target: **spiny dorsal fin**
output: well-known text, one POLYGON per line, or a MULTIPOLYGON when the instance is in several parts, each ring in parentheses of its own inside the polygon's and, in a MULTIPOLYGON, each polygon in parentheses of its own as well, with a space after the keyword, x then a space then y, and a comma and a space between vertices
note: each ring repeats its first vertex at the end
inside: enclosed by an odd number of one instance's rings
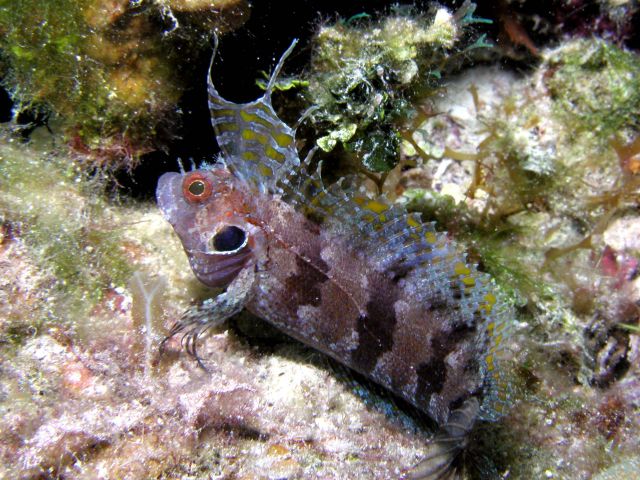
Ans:
POLYGON ((220 96, 212 81, 211 72, 218 45, 218 37, 214 35, 214 49, 207 78, 208 90, 208 103, 211 115, 211 119, 218 143, 224 155, 224 162, 231 172, 250 186, 262 192, 271 191, 278 180, 299 166, 300 162, 295 145, 295 131, 278 118, 271 104, 271 95, 277 76, 282 68, 285 60, 295 47, 297 40, 294 41, 281 57, 270 78, 264 95, 253 102, 238 104, 229 101, 220 96))
POLYGON ((488 293, 489 301, 484 304, 484 318, 485 340, 488 344, 483 364, 486 382, 484 389, 484 396, 479 415, 481 419, 494 421, 505 415, 513 402, 512 386, 506 374, 506 370, 502 364, 507 359, 506 341, 513 333, 512 331, 514 327, 511 310, 504 301, 497 301, 496 297, 491 297, 492 293, 488 293))

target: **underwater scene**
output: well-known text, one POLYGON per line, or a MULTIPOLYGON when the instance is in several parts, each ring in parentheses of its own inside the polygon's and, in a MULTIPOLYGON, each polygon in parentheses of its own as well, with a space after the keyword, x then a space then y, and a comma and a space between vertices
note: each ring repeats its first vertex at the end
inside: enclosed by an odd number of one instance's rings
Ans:
POLYGON ((437 480, 561 479, 630 480, 640 478, 640 3, 636 0, 275 1, 253 0, 0 0, 0 479, 437 480))

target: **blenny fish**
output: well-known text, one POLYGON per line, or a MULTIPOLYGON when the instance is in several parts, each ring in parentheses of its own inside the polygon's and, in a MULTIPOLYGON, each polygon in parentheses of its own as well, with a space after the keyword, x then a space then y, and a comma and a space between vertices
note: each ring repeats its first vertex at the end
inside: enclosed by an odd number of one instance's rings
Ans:
POLYGON ((513 313, 501 298, 492 280, 467 261, 457 244, 432 223, 423 223, 419 214, 410 213, 384 196, 369 195, 354 176, 325 186, 319 168, 311 169, 313 148, 302 162, 299 157, 294 130, 279 119, 272 106, 271 97, 278 74, 296 42, 282 55, 261 98, 249 103, 236 104, 221 97, 210 78, 218 42, 217 38, 208 75, 208 103, 216 138, 222 152, 215 164, 187 172, 163 174, 157 188, 158 205, 180 239, 196 277, 210 287, 227 287, 223 293, 188 311, 175 325, 167 338, 181 333, 186 350, 197 358, 196 342, 200 334, 246 308, 280 330, 388 389, 426 414, 440 426, 427 448, 424 460, 405 472, 406 479, 455 478, 471 430, 477 419, 492 420, 500 416, 509 404, 509 388, 500 365, 513 313))

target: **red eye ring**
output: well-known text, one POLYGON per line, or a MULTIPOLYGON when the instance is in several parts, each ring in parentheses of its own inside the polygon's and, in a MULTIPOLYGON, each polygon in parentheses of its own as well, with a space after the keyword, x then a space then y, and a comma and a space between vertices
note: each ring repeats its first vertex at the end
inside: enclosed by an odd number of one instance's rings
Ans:
POLYGON ((209 179, 208 179, 201 173, 195 172, 187 175, 183 181, 182 188, 185 199, 192 203, 199 203, 208 199, 212 193, 212 185, 209 179))

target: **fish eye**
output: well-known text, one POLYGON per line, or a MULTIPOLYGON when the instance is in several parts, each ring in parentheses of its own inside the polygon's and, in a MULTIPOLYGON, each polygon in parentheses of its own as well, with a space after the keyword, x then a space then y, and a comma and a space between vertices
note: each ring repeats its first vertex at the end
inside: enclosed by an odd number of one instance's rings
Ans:
POLYGON ((195 180, 190 183, 188 187, 189 193, 193 195, 194 196, 201 196, 205 191, 205 187, 206 189, 204 182, 200 180, 195 180))
POLYGON ((239 249, 245 245, 247 241, 247 237, 245 231, 238 227, 231 225, 227 225, 216 232, 211 241, 215 251, 228 253, 229 252, 233 252, 239 249))
POLYGON ((212 186, 209 180, 201 173, 196 172, 186 176, 183 182, 183 196, 189 201, 195 203, 201 202, 209 198, 212 193, 212 186))

